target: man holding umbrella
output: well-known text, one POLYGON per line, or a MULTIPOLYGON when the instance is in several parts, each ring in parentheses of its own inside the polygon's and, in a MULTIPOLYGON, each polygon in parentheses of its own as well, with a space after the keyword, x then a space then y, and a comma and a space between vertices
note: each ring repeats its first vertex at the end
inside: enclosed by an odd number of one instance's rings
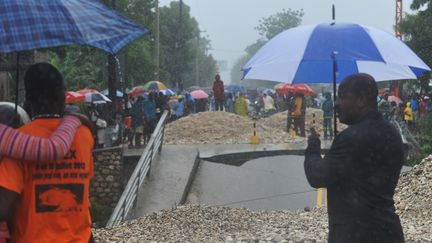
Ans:
POLYGON ((350 126, 337 135, 325 157, 321 158, 320 140, 317 133, 312 129, 305 155, 304 167, 306 176, 310 185, 316 188, 326 187, 328 192, 329 242, 387 242, 392 243, 404 241, 401 224, 398 216, 395 212, 393 197, 404 160, 402 140, 397 130, 387 121, 382 117, 377 108, 376 98, 378 92, 374 77, 364 73, 349 76, 342 81, 339 88, 336 106, 341 122, 350 126))

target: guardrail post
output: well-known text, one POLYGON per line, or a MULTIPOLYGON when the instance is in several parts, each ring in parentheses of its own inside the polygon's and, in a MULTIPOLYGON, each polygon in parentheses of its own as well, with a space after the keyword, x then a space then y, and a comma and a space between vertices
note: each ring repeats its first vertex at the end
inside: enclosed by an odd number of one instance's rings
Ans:
POLYGON ((153 154, 154 144, 155 143, 151 144, 150 152, 150 156, 149 159, 150 157, 149 167, 148 171, 146 175, 147 178, 150 176, 152 164, 153 162, 153 154))
POLYGON ((161 135, 160 144, 158 148, 158 153, 161 153, 162 149, 164 134, 164 132, 165 126, 163 126, 161 131, 161 135))

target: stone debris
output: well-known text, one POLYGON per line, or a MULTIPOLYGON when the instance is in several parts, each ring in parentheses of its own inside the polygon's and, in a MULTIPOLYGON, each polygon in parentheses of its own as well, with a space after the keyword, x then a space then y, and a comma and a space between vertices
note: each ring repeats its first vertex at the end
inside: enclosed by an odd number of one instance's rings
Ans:
POLYGON ((413 167, 411 171, 403 174, 400 178, 398 186, 395 195, 395 205, 397 212, 400 216, 404 231, 406 242, 432 242, 432 155, 431 155, 423 159, 421 163, 413 167))
MULTIPOLYGON (((298 211, 252 211, 245 209, 222 207, 214 207, 198 205, 186 205, 172 209, 166 210, 137 219, 125 222, 120 225, 110 229, 94 229, 94 236, 98 242, 327 242, 328 227, 326 210, 322 208, 308 208, 298 211)), ((406 242, 432 242, 432 154, 400 178, 395 197, 395 206, 402 222, 406 242)))
MULTIPOLYGON (((254 120, 249 117, 245 117, 226 112, 200 112, 202 113, 192 114, 175 121, 167 124, 164 136, 164 144, 245 144, 250 143, 250 138, 253 134, 253 126, 254 120)), ((262 144, 300 143, 305 143, 306 139, 298 136, 291 136, 287 131, 286 125, 287 115, 287 111, 274 114, 269 117, 256 120, 256 132, 262 144)), ((309 135, 309 129, 312 124, 321 135, 322 133, 322 112, 320 109, 308 108, 306 112, 306 121, 305 123, 306 135, 309 135)))
POLYGON ((327 242, 327 217, 324 209, 315 209, 308 212, 302 211, 252 211, 242 208, 214 207, 198 205, 185 205, 174 209, 164 210, 159 213, 126 222, 111 229, 98 229, 94 231, 95 239, 100 242, 259 242, 327 242))

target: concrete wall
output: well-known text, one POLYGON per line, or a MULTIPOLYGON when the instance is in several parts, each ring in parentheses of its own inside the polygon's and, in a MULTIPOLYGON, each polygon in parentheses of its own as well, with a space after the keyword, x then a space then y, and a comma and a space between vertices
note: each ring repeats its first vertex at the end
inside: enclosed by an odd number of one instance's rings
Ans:
POLYGON ((123 178, 123 147, 111 147, 109 148, 98 149, 94 150, 94 177, 91 183, 90 190, 90 196, 93 201, 110 207, 114 209, 123 191, 124 187, 122 182, 123 178))

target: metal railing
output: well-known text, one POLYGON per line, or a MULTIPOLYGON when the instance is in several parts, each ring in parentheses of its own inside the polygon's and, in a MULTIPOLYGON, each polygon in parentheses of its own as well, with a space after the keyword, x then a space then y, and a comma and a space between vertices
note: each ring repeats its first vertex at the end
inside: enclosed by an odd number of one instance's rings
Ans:
POLYGON ((140 187, 144 181, 146 177, 150 176, 152 162, 156 154, 156 151, 161 152, 162 148, 165 125, 165 121, 168 115, 168 111, 164 111, 157 125, 134 170, 110 218, 107 223, 107 227, 112 227, 117 225, 123 221, 126 217, 130 210, 134 205, 137 198, 140 187))

